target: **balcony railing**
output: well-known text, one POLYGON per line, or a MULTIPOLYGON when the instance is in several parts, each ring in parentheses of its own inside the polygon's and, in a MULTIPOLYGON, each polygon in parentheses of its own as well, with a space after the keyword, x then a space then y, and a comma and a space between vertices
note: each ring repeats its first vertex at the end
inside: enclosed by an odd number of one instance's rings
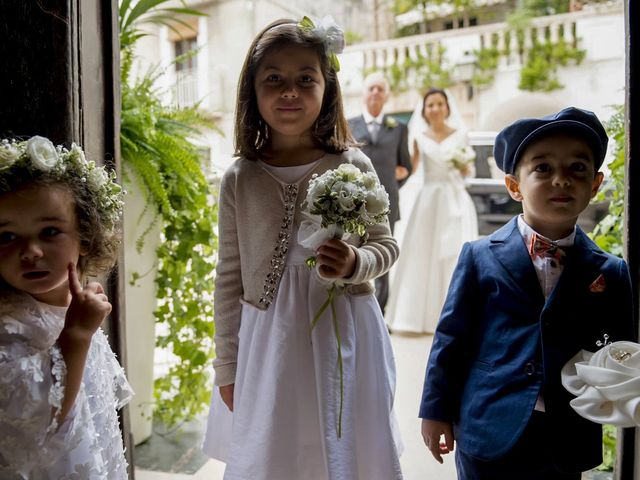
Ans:
MULTIPOLYGON (((388 70, 392 65, 403 66, 407 58, 415 61, 426 58, 437 59, 446 66, 455 69, 457 65, 465 62, 472 51, 495 46, 501 53, 498 68, 522 65, 535 40, 547 38, 554 43, 561 39, 574 46, 580 46, 580 38, 585 34, 581 32, 581 23, 603 15, 622 15, 623 6, 621 1, 613 1, 588 10, 535 18, 523 29, 516 31, 506 22, 490 24, 405 37, 383 41, 364 43, 347 47, 343 55, 345 59, 341 64, 346 64, 348 71, 343 75, 349 79, 362 77, 362 73, 374 70, 388 70)), ((352 82, 348 82, 353 89, 357 86, 352 82)))
POLYGON ((173 102, 179 107, 190 107, 196 104, 200 99, 198 91, 198 86, 197 69, 184 69, 176 72, 176 81, 173 90, 173 102))

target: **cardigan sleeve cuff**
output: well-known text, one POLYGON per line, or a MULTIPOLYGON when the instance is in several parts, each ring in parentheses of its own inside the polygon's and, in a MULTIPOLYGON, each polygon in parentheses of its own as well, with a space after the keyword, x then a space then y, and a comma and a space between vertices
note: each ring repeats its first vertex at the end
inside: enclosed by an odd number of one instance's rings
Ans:
POLYGON ((358 284, 366 282, 368 280, 367 276, 368 270, 366 267, 369 261, 369 253, 352 245, 348 246, 354 251, 356 260, 355 261, 355 266, 353 274, 349 277, 342 278, 342 281, 346 284, 358 284))
POLYGON ((234 384, 235 382, 237 363, 233 362, 234 363, 223 364, 225 365, 214 366, 215 375, 214 382, 214 386, 224 386, 234 384))

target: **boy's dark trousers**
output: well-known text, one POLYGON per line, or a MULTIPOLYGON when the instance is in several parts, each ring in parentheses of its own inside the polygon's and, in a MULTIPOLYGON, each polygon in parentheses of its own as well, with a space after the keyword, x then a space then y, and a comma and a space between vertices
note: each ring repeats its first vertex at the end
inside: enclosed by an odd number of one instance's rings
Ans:
POLYGON ((522 435, 511 450, 504 457, 490 461, 483 461, 466 454, 458 449, 455 453, 456 466, 459 480, 580 480, 582 473, 564 473, 557 470, 553 463, 553 455, 562 455, 563 446, 556 443, 554 430, 545 413, 534 411, 529 422, 522 435))

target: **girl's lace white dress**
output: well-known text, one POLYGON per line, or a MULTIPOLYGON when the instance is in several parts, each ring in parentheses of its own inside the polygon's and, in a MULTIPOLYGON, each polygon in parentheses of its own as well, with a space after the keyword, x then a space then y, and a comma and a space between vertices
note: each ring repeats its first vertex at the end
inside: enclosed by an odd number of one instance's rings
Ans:
MULTIPOLYGON (((399 457, 402 447, 393 408, 395 385, 395 365, 389 336, 379 307, 372 293, 360 296, 342 295, 335 299, 337 316, 341 326, 341 343, 344 366, 344 406, 341 438, 337 438, 340 398, 337 347, 329 311, 324 314, 311 334, 309 324, 327 297, 327 285, 304 262, 313 253, 292 240, 276 298, 266 312, 244 303, 242 307, 233 415, 220 398, 218 387, 214 388, 203 449, 209 456, 227 462, 224 480, 402 480, 399 457)), ((302 177, 304 170, 296 167, 270 167, 281 175, 301 172, 288 179, 302 177)), ((292 238, 298 238, 295 226, 292 238)))
POLYGON ((101 329, 94 334, 87 358, 82 386, 71 411, 59 429, 53 418, 63 399, 65 366, 59 349, 55 342, 64 324, 67 307, 57 307, 41 303, 26 294, 0 291, 0 479, 59 480, 127 479, 127 468, 116 410, 128 402, 134 394, 101 329))
POLYGON ((423 182, 409 216, 402 218, 406 225, 400 246, 400 256, 391 274, 390 292, 386 310, 386 323, 395 331, 434 333, 446 296, 450 280, 463 244, 476 239, 478 235, 477 215, 473 201, 467 192, 462 174, 449 164, 450 151, 468 145, 467 133, 459 128, 439 143, 422 134, 416 138, 420 154, 420 166, 423 170, 423 182))

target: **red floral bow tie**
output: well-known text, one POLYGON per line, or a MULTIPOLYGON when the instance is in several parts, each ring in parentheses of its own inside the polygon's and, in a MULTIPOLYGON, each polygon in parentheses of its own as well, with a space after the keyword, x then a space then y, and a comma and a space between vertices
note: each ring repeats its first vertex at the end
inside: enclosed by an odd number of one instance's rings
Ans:
POLYGON ((564 262, 564 257, 566 256, 566 252, 556 244, 539 235, 534 232, 529 244, 529 253, 532 258, 540 257, 541 258, 554 258, 561 266, 564 262))

